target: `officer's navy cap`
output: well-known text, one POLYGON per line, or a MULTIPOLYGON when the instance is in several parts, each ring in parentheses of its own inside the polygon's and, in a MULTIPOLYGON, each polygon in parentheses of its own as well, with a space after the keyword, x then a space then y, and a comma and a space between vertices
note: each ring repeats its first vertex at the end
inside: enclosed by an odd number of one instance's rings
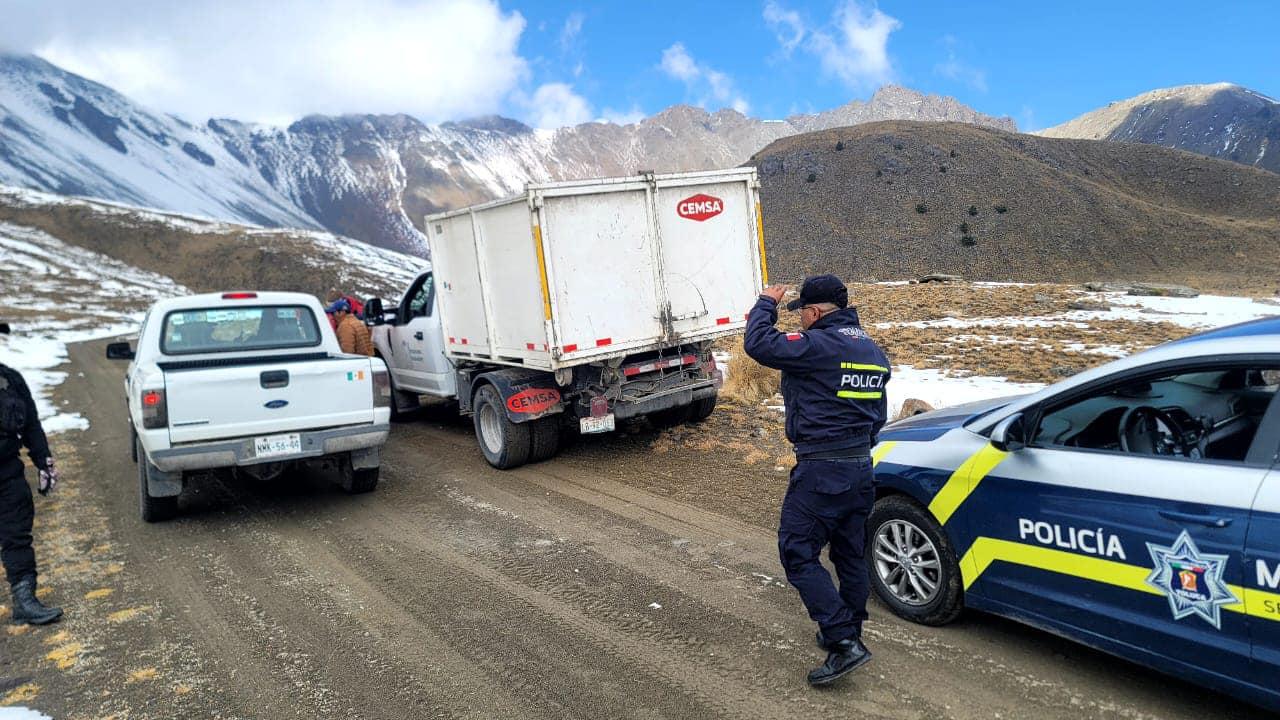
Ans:
POLYGON ((827 303, 833 304, 840 308, 845 308, 848 304, 848 295, 846 286, 840 279, 833 275, 827 274, 806 278, 801 288, 799 298, 787 304, 787 309, 793 311, 803 306, 827 303))

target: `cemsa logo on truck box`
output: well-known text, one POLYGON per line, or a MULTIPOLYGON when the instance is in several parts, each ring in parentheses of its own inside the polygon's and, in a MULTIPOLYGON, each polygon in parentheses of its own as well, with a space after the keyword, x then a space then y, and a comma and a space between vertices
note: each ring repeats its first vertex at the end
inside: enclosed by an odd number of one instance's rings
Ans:
POLYGON ((700 193, 680 201, 677 206, 677 211, 680 217, 701 222, 723 213, 723 201, 716 197, 700 193))

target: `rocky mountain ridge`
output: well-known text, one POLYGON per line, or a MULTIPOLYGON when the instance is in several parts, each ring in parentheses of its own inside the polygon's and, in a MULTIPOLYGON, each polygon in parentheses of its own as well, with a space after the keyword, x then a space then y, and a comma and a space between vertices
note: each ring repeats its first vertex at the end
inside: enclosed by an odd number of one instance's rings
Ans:
POLYGON ((1111 103, 1060 125, 1033 133, 1046 137, 1086 139, 1145 143, 1184 150, 1280 173, 1280 101, 1231 83, 1190 85, 1151 91, 1126 100, 1111 103))
POLYGON ((596 122, 554 130, 538 130, 499 116, 429 126, 407 115, 310 116, 282 129, 218 118, 199 125, 148 110, 119 93, 32 56, 0 55, 0 183, 69 195, 79 195, 230 221, 327 230, 377 245, 417 253, 424 253, 424 239, 417 227, 423 215, 519 192, 527 182, 619 175, 644 170, 670 172, 735 166, 772 141, 794 134, 890 118, 957 121, 1015 130, 1013 120, 982 115, 949 97, 926 95, 898 86, 885 86, 866 102, 855 101, 829 111, 777 120, 752 119, 730 109, 710 113, 698 107, 675 106, 628 126, 596 122))

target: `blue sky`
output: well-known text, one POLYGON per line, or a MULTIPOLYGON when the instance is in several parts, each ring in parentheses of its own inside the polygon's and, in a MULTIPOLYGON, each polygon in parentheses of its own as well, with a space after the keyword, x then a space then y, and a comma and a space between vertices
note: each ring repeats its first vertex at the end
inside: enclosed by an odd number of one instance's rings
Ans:
POLYGON ((925 92, 951 95, 982 112, 1013 117, 1023 129, 1040 129, 1149 90, 1190 83, 1231 82, 1280 98, 1280 0, 1132 2, 1128 0, 1034 3, 1005 0, 753 0, 632 2, 609 0, 250 0, 0 0, 0 51, 30 52, 119 90, 147 106, 197 122, 219 116, 283 125, 310 113, 407 113, 433 123, 498 112, 544 129, 598 119, 630 121, 678 103, 745 109, 751 115, 775 119, 868 98, 883 83, 894 82, 925 92))
POLYGON ((1013 117, 1023 129, 1037 129, 1063 122, 1091 109, 1156 88, 1195 83, 1232 82, 1280 98, 1280 2, 1052 2, 884 0, 880 3, 821 0, 706 2, 593 3, 561 0, 503 5, 522 14, 528 23, 519 48, 530 59, 535 84, 567 83, 597 111, 652 113, 679 101, 715 108, 741 100, 753 115, 774 118, 833 107, 854 99, 866 99, 883 81, 895 82, 925 92, 950 95, 983 112, 1013 117), (663 52, 677 43, 703 72, 684 82, 663 69, 663 52), (882 37, 887 66, 838 62, 839 53, 873 55, 882 37), (716 95, 707 80, 706 71, 722 73, 732 90, 716 95), (865 43, 851 42, 841 26, 852 15, 849 26, 865 32, 865 43))

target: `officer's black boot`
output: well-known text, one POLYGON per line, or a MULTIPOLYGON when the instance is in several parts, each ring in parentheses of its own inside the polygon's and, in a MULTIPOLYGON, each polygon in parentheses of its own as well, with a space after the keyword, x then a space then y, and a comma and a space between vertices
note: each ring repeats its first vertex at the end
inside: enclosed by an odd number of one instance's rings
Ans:
POLYGON ((11 622, 15 625, 27 624, 42 625, 57 621, 63 614, 63 610, 59 607, 51 607, 43 605, 36 597, 35 593, 37 585, 35 576, 28 575, 11 584, 12 600, 11 622))
POLYGON ((871 658, 871 653, 859 639, 855 637, 850 639, 828 644, 829 653, 824 665, 808 673, 808 682, 814 686, 824 685, 832 682, 868 662, 871 658))

